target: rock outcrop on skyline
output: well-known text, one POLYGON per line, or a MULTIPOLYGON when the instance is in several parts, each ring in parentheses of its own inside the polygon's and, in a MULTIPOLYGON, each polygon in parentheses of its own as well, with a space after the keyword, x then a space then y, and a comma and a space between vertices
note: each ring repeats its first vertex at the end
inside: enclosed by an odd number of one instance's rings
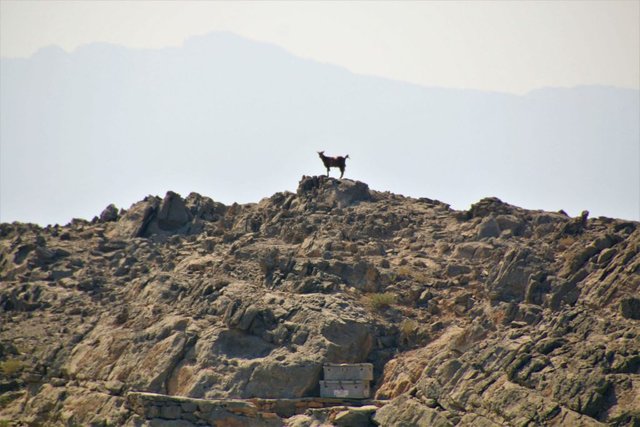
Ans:
POLYGON ((497 426, 502 425, 639 425, 640 417, 640 223, 629 221, 523 209, 494 198, 482 199, 467 211, 456 211, 440 201, 375 191, 362 182, 304 175, 295 193, 278 193, 257 203, 225 205, 200 194, 149 196, 125 210, 109 205, 91 221, 75 219, 65 226, 42 227, 24 223, 0 224, 0 419, 11 425, 226 425, 359 425, 497 426), (318 396, 323 363, 362 363, 374 364, 374 406, 355 408, 314 406, 302 413, 286 402, 311 401, 318 396))

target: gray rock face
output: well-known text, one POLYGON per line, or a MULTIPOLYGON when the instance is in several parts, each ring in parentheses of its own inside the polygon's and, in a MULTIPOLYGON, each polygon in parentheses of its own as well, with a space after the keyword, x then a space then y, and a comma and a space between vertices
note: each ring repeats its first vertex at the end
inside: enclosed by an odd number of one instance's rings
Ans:
POLYGON ((224 205, 215 202, 209 198, 192 193, 185 201, 179 194, 169 191, 161 201, 158 197, 149 196, 142 201, 133 205, 122 217, 117 216, 109 221, 117 221, 117 225, 109 231, 109 237, 123 239, 135 237, 170 236, 176 234, 196 234, 203 231, 203 221, 215 222, 221 219, 227 209, 224 205))
POLYGON ((100 222, 105 222, 116 221, 118 218, 118 210, 114 204, 110 204, 103 210, 99 217, 100 222))
POLYGON ((184 200, 177 194, 170 191, 166 195, 160 205, 156 219, 161 230, 170 231, 176 230, 183 226, 192 219, 191 213, 187 209, 184 200))
POLYGON ((531 266, 536 264, 535 256, 528 249, 513 249, 507 252, 498 265, 494 274, 490 275, 488 290, 495 294, 495 298, 504 301, 522 301, 525 296, 526 287, 529 282, 530 276, 535 272, 531 266))
POLYGON ((200 425, 246 427, 276 427, 281 425, 280 419, 272 414, 260 412, 253 403, 239 400, 221 400, 217 401, 166 396, 150 393, 133 392, 128 394, 126 404, 135 414, 135 418, 131 420, 130 425, 168 426, 179 427, 188 427, 200 425))
POLYGON ((342 180, 321 176, 308 177, 304 176, 299 184, 297 194, 305 197, 321 207, 338 208, 344 208, 360 201, 370 201, 372 197, 367 184, 358 181, 354 181, 346 179, 342 180))
POLYGON ((334 419, 333 424, 339 427, 370 427, 375 426, 372 421, 372 417, 378 407, 370 405, 359 408, 349 408, 337 414, 334 419))
POLYGON ((158 198, 149 196, 144 200, 133 205, 122 217, 115 227, 111 231, 111 237, 124 238, 144 237, 146 233, 147 228, 156 215, 160 202, 158 198))
POLYGON ((397 427, 412 426, 452 427, 454 425, 435 410, 425 405, 421 402, 405 395, 395 399, 391 404, 384 407, 377 411, 374 418, 374 422, 381 426, 397 427))
POLYGON ((501 230, 499 225, 494 216, 488 216, 482 220, 478 227, 478 231, 477 235, 478 239, 484 239, 492 237, 499 237, 501 230))
POLYGON ((640 320, 640 298, 633 297, 629 297, 624 299, 620 301, 620 311, 623 317, 636 320, 640 320))
POLYGON ((303 176, 296 193, 282 192, 252 204, 226 206, 194 192, 184 199, 171 191, 164 198, 150 196, 122 212, 110 207, 95 221, 72 220, 68 225, 43 228, 27 224, 0 224, 0 418, 24 425, 252 425, 366 425, 367 421, 383 425, 501 426, 508 425, 633 425, 640 423, 640 323, 640 227, 634 222, 526 210, 486 197, 463 213, 435 200, 409 198, 371 190, 362 182, 303 176), (315 400, 300 413, 298 403, 318 396, 323 363, 373 363, 375 398, 389 400, 377 410, 327 406, 315 400), (146 405, 128 397, 137 391, 157 394, 146 405), (256 408, 258 398, 284 399, 267 408, 256 408), (197 399, 222 399, 209 404, 197 399))

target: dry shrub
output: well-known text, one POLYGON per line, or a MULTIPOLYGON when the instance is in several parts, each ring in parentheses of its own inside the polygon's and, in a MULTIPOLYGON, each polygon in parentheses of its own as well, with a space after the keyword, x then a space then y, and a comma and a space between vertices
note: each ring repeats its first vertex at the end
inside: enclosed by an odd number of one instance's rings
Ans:
POLYGON ((400 337, 401 342, 405 342, 409 343, 414 339, 418 329, 418 323, 414 320, 410 319, 406 319, 401 322, 399 327, 400 337))
POLYGON ((567 236, 560 238, 557 242, 558 247, 560 250, 564 250, 570 247, 575 241, 575 237, 571 236, 567 236))
POLYGON ((0 363, 0 370, 3 374, 7 376, 11 376, 20 371, 24 368, 24 363, 16 359, 10 359, 0 363))
POLYGON ((397 295, 388 291, 383 293, 375 293, 367 296, 366 301, 367 305, 372 309, 376 311, 380 311, 389 307, 397 302, 397 295))

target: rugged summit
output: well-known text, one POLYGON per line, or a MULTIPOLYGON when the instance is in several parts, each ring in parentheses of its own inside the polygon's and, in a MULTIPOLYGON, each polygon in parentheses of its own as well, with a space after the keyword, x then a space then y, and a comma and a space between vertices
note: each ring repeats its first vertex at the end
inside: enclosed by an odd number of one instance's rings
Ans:
POLYGON ((477 426, 512 425, 639 425, 640 419, 640 224, 608 218, 569 217, 565 214, 521 209, 494 198, 483 199, 466 211, 455 211, 442 202, 373 191, 363 182, 304 176, 296 193, 278 193, 255 204, 226 206, 193 192, 185 198, 171 191, 163 198, 150 196, 123 211, 111 205, 92 221, 76 220, 65 226, 40 226, 17 223, 0 225, 0 417, 7 425, 288 425, 477 426), (318 408, 296 415, 296 410, 265 410, 255 399, 290 399, 318 397, 323 363, 374 363, 376 406, 357 409, 318 408), (165 407, 146 406, 146 399, 165 399, 165 407), (143 395, 139 391, 170 396, 143 395))

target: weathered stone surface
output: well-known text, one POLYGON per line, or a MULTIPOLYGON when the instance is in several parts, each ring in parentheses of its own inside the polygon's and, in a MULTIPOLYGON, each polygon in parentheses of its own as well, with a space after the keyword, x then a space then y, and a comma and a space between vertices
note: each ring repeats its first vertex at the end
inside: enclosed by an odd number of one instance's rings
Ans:
POLYGON ((489 278, 488 289, 497 299, 505 301, 522 301, 525 297, 525 293, 531 274, 535 272, 532 267, 536 262, 535 256, 529 249, 513 249, 508 252, 505 255, 489 278))
POLYGON ((117 223, 115 227, 110 232, 110 236, 116 238, 132 238, 144 236, 147 228, 154 217, 161 201, 156 197, 149 196, 144 200, 135 204, 128 210, 124 214, 117 223))
POLYGON ((191 214, 186 207, 183 199, 176 193, 168 191, 160 205, 156 218, 160 229, 170 231, 178 229, 186 224, 191 218, 191 214))
POLYGON ((99 217, 100 222, 105 222, 116 221, 118 218, 118 210, 114 204, 110 204, 102 211, 99 217))
POLYGON ((373 423, 372 417, 378 408, 374 404, 361 407, 351 407, 337 414, 334 419, 333 424, 339 427, 365 427, 376 426, 373 423))
POLYGON ((148 237, 157 235, 192 234, 203 232, 203 221, 215 222, 220 219, 226 210, 225 206, 210 199, 193 193, 185 200, 177 193, 168 191, 163 199, 157 197, 149 196, 141 202, 135 204, 121 216, 117 217, 111 221, 117 220, 116 226, 108 232, 108 236, 114 238, 148 237))
POLYGON ((523 234, 525 230, 525 222, 520 218, 514 215, 498 215, 496 218, 496 222, 501 233, 505 231, 510 231, 513 236, 519 236, 523 234))
POLYGON ((455 212, 445 204, 429 199, 415 199, 370 190, 363 182, 303 176, 296 193, 282 192, 252 204, 226 206, 192 192, 184 201, 179 195, 151 196, 120 213, 112 209, 94 221, 73 220, 67 225, 42 228, 31 224, 0 224, 0 419, 30 425, 274 425, 297 423, 301 425, 351 424, 354 410, 315 401, 302 408, 293 399, 318 396, 323 363, 373 363, 373 390, 379 399, 393 399, 374 415, 382 425, 528 425, 633 425, 638 423, 640 358, 638 300, 640 289, 640 226, 635 222, 525 210, 488 197, 465 212, 455 212), (125 403, 133 390, 159 393, 141 407, 125 403), (282 399, 278 403, 246 404, 258 398, 282 399), (200 399, 221 399, 214 405, 200 399))
POLYGON ((349 206, 356 202, 371 200, 372 197, 367 184, 359 181, 354 181, 347 179, 339 180, 322 176, 314 176, 308 177, 304 176, 299 184, 297 192, 299 196, 303 196, 321 206, 340 208, 344 208, 349 206))
POLYGON ((435 410, 424 405, 420 402, 405 395, 397 398, 389 404, 377 411, 373 419, 376 424, 382 426, 394 427, 417 426, 451 427, 453 424, 435 410))
POLYGON ((484 218, 478 227, 477 235, 478 239, 484 239, 492 237, 498 237, 501 231, 500 227, 494 216, 489 216, 484 218))
POLYGON ((208 400, 169 396, 151 393, 132 392, 127 395, 126 403, 128 408, 140 418, 140 422, 134 424, 168 426, 210 425, 217 427, 237 426, 242 427, 274 427, 282 425, 282 420, 273 413, 261 412, 253 403, 245 401, 228 399, 222 400, 208 400))
POLYGON ((640 320, 640 298, 632 297, 631 297, 620 300, 620 312, 624 317, 629 319, 640 320))

